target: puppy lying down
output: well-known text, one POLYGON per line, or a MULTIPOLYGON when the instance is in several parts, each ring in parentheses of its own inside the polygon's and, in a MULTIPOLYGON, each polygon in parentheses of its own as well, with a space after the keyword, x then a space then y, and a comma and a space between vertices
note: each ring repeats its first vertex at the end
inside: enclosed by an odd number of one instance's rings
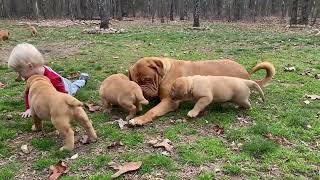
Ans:
POLYGON ((234 77, 220 76, 203 76, 197 75, 195 76, 181 77, 176 79, 171 88, 170 96, 173 100, 180 101, 192 100, 197 101, 193 109, 186 114, 190 117, 195 117, 209 105, 210 103, 215 102, 221 103, 231 101, 246 109, 250 109, 251 107, 249 100, 250 92, 250 88, 256 89, 260 94, 264 102, 264 94, 262 90, 258 84, 252 80, 248 80, 234 77))
POLYGON ((144 97, 141 89, 139 85, 134 82, 129 80, 129 79, 126 75, 122 74, 114 74, 105 79, 102 83, 100 87, 99 93, 102 101, 103 106, 103 110, 109 112, 107 113, 111 113, 112 105, 117 105, 129 112, 129 115, 125 118, 128 120, 134 117, 137 112, 142 110, 142 104, 146 105, 147 104, 149 103, 144 97))
POLYGON ((32 131, 38 131, 43 129, 42 120, 50 119, 55 128, 64 136, 65 140, 64 146, 60 150, 66 149, 69 150, 74 150, 74 132, 70 125, 70 120, 74 119, 78 120, 85 129, 87 133, 90 141, 96 140, 97 136, 95 131, 87 115, 82 107, 83 104, 75 98, 70 95, 56 91, 54 87, 46 76, 38 75, 34 75, 27 79, 27 84, 26 91, 29 91, 29 97, 28 95, 33 121, 34 119, 34 124, 32 127, 32 131))

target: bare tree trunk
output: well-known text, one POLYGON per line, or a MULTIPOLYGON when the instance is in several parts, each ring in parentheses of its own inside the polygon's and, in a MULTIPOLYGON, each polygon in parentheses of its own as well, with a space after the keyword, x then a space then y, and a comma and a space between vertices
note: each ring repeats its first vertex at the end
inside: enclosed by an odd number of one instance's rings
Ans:
POLYGON ((136 17, 136 0, 132 0, 132 16, 135 17, 136 17))
POLYGON ((174 17, 173 13, 174 9, 174 0, 171 0, 170 5, 170 21, 174 21, 174 17))
POLYGON ((194 0, 194 4, 193 19, 193 27, 200 27, 200 23, 199 19, 200 13, 200 0, 194 0))
POLYGON ((310 1, 308 0, 303 0, 302 3, 302 8, 301 15, 300 24, 308 25, 306 24, 308 24, 309 12, 308 6, 309 6, 310 1))
POLYGON ((222 8, 223 10, 222 4, 223 6, 222 0, 216 0, 216 4, 217 14, 217 18, 219 18, 220 19, 222 15, 222 8))
POLYGON ((164 20, 164 4, 163 0, 160 0, 160 15, 161 23, 162 23, 166 22, 164 20))
POLYGON ((296 25, 297 23, 297 18, 298 4, 298 0, 293 0, 291 10, 290 25, 296 25))
POLYGON ((115 12, 117 20, 121 21, 122 19, 122 13, 121 0, 115 0, 115 12))
POLYGON ((98 0, 99 14, 101 20, 100 25, 100 29, 107 29, 109 28, 109 24, 110 10, 109 11, 111 4, 110 0, 98 0))

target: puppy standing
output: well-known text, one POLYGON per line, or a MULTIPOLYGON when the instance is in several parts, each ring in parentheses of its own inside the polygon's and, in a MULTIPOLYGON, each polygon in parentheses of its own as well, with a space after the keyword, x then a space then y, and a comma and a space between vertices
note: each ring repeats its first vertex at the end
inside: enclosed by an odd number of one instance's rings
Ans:
POLYGON ((31 127, 33 131, 37 131, 42 129, 42 120, 51 119, 52 123, 59 132, 64 135, 65 139, 65 144, 60 150, 66 149, 69 150, 74 150, 74 132, 70 125, 70 120, 74 119, 78 120, 85 129, 88 135, 90 140, 95 140, 97 136, 87 115, 82 107, 82 103, 75 98, 70 95, 63 93, 57 91, 46 76, 40 75, 34 75, 27 79, 27 87, 26 89, 29 93, 29 98, 31 113, 35 124, 31 127))
POLYGON ((181 77, 175 80, 172 86, 171 90, 170 95, 173 100, 183 100, 181 101, 190 100, 195 100, 197 101, 193 109, 187 113, 189 117, 195 117, 209 105, 210 103, 215 102, 221 103, 231 101, 246 109, 250 109, 251 105, 249 101, 250 92, 250 88, 254 88, 258 90, 264 102, 264 94, 262 90, 258 84, 252 80, 248 80, 234 77, 220 76, 203 76, 197 75, 195 76, 181 77))
POLYGON ((30 25, 31 32, 31 36, 35 37, 36 35, 37 37, 38 33, 37 29, 33 26, 30 25))
POLYGON ((128 120, 134 117, 136 113, 137 112, 142 110, 142 108, 141 104, 145 104, 144 105, 148 104, 148 102, 144 97, 141 89, 139 85, 132 81, 130 81, 128 77, 122 74, 114 74, 105 79, 102 83, 100 87, 99 93, 103 104, 103 109, 110 113, 111 111, 112 105, 118 105, 129 112, 129 115, 125 118, 128 120))
POLYGON ((9 31, 5 30, 0 30, 0 40, 4 41, 9 39, 9 35, 10 35, 9 31))

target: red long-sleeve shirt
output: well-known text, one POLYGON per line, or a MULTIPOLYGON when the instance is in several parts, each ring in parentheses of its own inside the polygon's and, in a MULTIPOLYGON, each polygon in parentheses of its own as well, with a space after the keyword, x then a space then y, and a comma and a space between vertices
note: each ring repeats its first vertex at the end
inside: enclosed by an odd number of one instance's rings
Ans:
MULTIPOLYGON (((45 66, 44 65, 45 70, 44 72, 44 76, 48 77, 53 85, 57 91, 64 93, 68 93, 65 88, 62 77, 58 74, 50 69, 49 69, 45 66)), ((25 94, 25 98, 26 110, 30 108, 29 103, 28 94, 29 96, 29 91, 26 91, 25 94)))

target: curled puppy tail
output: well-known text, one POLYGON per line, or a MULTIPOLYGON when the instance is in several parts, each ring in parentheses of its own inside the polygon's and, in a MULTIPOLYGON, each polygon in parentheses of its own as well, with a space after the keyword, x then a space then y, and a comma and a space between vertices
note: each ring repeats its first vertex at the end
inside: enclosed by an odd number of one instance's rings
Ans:
POLYGON ((258 91, 261 97, 263 102, 265 101, 265 98, 264 93, 260 86, 257 82, 249 80, 246 81, 249 88, 253 88, 258 91))
POLYGON ((77 99, 72 97, 68 97, 67 99, 66 97, 66 103, 70 106, 76 107, 77 106, 83 106, 83 103, 78 100, 77 99))
POLYGON ((255 66, 250 74, 252 74, 259 70, 264 69, 266 70, 266 76, 261 80, 255 80, 255 82, 259 84, 262 87, 266 86, 266 85, 270 80, 271 82, 271 80, 275 74, 276 73, 274 65, 268 62, 262 62, 260 63, 255 66))
POLYGON ((135 95, 140 104, 146 105, 149 104, 149 101, 144 98, 143 94, 141 89, 139 89, 137 93, 135 95))

